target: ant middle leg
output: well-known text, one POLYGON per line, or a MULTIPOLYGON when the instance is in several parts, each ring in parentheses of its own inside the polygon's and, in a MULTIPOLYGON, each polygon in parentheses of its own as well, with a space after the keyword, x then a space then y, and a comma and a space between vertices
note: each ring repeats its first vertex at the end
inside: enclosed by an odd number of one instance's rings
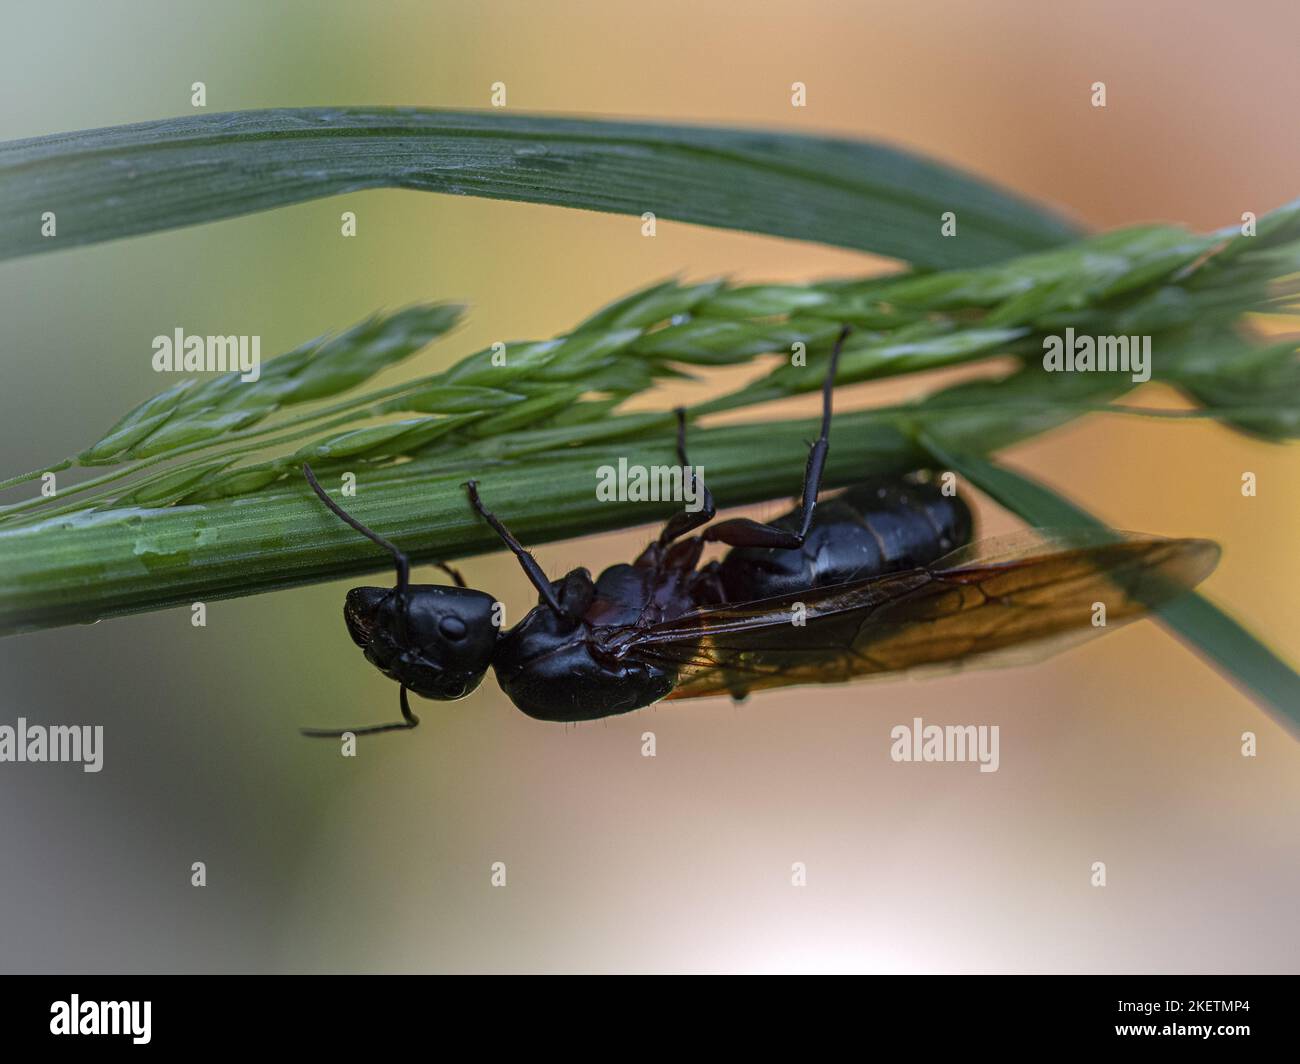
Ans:
POLYGON ((682 473, 684 487, 686 476, 690 477, 691 496, 698 492, 702 506, 696 511, 684 510, 676 514, 666 522, 657 542, 661 548, 712 520, 716 513, 715 503, 707 487, 697 475, 687 456, 686 447, 686 411, 682 406, 674 409, 677 421, 677 455, 682 473))
POLYGON ((796 549, 802 546, 811 527, 829 448, 829 434, 832 417, 835 376, 843 344, 851 330, 846 324, 840 331, 833 347, 823 387, 821 432, 811 448, 805 470, 801 503, 801 519, 798 531, 792 531, 746 518, 728 519, 706 529, 701 536, 707 542, 718 542, 735 547, 796 549))

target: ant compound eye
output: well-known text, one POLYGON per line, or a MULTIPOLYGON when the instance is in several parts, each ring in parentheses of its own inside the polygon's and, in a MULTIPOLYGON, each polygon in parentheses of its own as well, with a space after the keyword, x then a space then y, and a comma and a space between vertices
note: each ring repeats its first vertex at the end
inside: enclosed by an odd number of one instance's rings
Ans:
POLYGON ((452 641, 458 641, 466 635, 468 629, 465 623, 457 617, 449 616, 441 619, 439 623, 439 632, 445 638, 452 641))

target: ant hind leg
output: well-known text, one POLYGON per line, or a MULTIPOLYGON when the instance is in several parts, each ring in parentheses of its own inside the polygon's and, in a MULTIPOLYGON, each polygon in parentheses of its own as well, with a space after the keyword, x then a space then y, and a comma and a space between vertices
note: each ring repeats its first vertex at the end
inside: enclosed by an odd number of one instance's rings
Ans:
POLYGON ((811 448, 805 470, 802 496, 800 529, 795 532, 745 518, 730 519, 706 529, 702 535, 703 540, 739 547, 797 549, 802 546, 811 527, 829 448, 829 434, 832 416, 834 381, 843 344, 851 330, 847 325, 840 330, 832 351, 823 387, 822 416, 819 436, 811 448))

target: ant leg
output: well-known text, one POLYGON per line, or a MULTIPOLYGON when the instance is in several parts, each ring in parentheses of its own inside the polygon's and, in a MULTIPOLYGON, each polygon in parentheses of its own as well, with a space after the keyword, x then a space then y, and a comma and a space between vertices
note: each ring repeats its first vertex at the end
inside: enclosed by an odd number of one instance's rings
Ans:
POLYGON ((706 541, 723 543, 731 546, 788 549, 797 549, 803 545, 812 523, 829 447, 829 434, 832 415, 834 382, 842 346, 851 329, 847 325, 840 330, 832 351, 823 387, 822 418, 819 436, 811 448, 805 471, 802 496, 800 529, 793 532, 746 518, 729 519, 705 530, 701 537, 706 541))
POLYGON ((702 504, 700 510, 693 512, 684 510, 667 521, 659 537, 658 544, 661 548, 712 520, 716 513, 716 507, 707 486, 700 482, 687 457, 685 442, 686 432, 686 412, 682 406, 674 409, 677 420, 677 454, 680 466, 684 472, 689 471, 692 486, 698 485, 702 493, 702 504))
POLYGON ((568 617, 568 613, 561 604, 550 582, 541 568, 533 557, 505 527, 497 517, 483 505, 478 493, 476 480, 470 480, 465 484, 471 504, 480 517, 488 523, 517 558, 529 580, 538 591, 542 600, 557 616, 568 617))
POLYGON ((406 685, 401 685, 399 699, 403 721, 386 724, 335 730, 313 729, 301 729, 301 734, 308 737, 329 738, 340 738, 349 732, 357 736, 400 730, 414 729, 419 723, 419 718, 410 710, 406 685))

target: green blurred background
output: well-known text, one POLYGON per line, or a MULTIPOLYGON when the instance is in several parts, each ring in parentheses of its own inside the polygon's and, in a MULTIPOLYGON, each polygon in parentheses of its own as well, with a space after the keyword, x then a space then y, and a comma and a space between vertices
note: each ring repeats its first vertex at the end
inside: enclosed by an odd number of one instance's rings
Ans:
MULTIPOLYGON (((1300 747, 1227 682, 1150 622, 1034 667, 941 680, 769 693, 739 708, 722 699, 668 706, 582 727, 537 724, 515 711, 490 680, 466 703, 422 706, 419 731, 363 744, 355 760, 297 736, 298 725, 389 719, 397 692, 356 653, 343 628, 341 583, 210 605, 205 630, 181 610, 0 641, 0 720, 104 724, 106 769, 92 776, 72 766, 0 765, 0 969, 108 971, 563 970, 1295 970, 1298 951, 1300 747), (911 720, 1001 725, 1001 771, 890 762, 888 729, 911 720), (1089 887, 1090 863, 1107 862, 1109 886, 1089 887), (1259 734, 1259 757, 1239 756, 1244 730, 1259 734), (507 862, 508 887, 490 887, 491 862, 507 862), (208 887, 188 885, 194 860, 207 862, 208 887), (807 863, 808 887, 789 885, 793 861, 807 863), (657 758, 639 754, 646 730, 657 733, 657 758)), ((0 49, 1 139, 188 114, 191 82, 206 82, 209 111, 332 103, 487 107, 491 83, 505 81, 511 109, 779 126, 890 139, 1057 204, 1093 228, 1162 219, 1212 229, 1300 194, 1300 141, 1295 130, 1300 12, 1293 3, 684 3, 6 3, 0 49), (1094 80, 1107 81, 1109 108, 1088 106, 1094 80), (807 82, 809 107, 792 110, 789 85, 807 82)), ((79 449, 160 384, 147 359, 159 331, 261 333, 265 355, 383 308, 439 297, 469 301, 469 325, 399 372, 430 372, 498 338, 546 338, 635 287, 668 275, 793 281, 889 268, 855 253, 661 222, 655 240, 641 238, 637 219, 381 190, 176 232, 0 264, 0 473, 18 472, 79 449), (338 237, 343 209, 358 212, 359 236, 338 237)), ((1220 540, 1225 559, 1204 589, 1292 661, 1299 659, 1296 450, 1249 442, 1214 426, 1089 418, 1009 456, 1122 528, 1220 540), (1258 473, 1259 497, 1239 495, 1243 470, 1258 473)), ((647 536, 646 530, 540 547, 547 572, 628 560, 647 536)), ((494 556, 465 563, 466 576, 520 616, 532 597, 514 565, 494 556)), ((1005 515, 981 505, 986 532, 1014 527, 1005 515)), ((875 400, 857 388, 844 406, 875 400)))

